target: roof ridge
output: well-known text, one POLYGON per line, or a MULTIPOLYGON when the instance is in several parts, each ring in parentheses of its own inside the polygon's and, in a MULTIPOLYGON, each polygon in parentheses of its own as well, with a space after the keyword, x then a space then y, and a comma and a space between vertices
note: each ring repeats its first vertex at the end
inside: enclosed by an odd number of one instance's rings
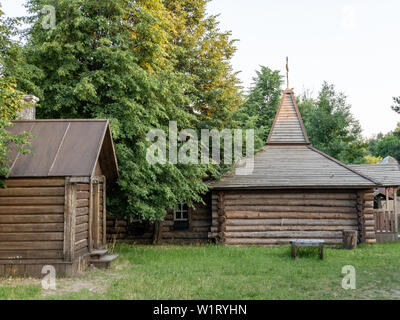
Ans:
POLYGON ((381 183, 374 180, 368 176, 359 172, 356 170, 345 164, 337 159, 336 159, 321 151, 315 148, 310 145, 306 146, 311 150, 315 152, 320 154, 326 158, 338 164, 352 172, 362 177, 363 178, 368 180, 374 183, 375 184, 380 185, 381 183))

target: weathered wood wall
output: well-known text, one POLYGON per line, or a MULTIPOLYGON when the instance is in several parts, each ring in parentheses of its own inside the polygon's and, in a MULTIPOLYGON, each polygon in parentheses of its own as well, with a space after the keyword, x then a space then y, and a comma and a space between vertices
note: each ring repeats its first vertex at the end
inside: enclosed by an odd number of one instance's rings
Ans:
POLYGON ((89 252, 89 214, 90 192, 90 187, 89 183, 80 183, 76 185, 77 189, 76 209, 75 230, 75 256, 80 256, 89 252))
MULTIPOLYGON (((187 243, 206 242, 208 241, 208 235, 210 231, 211 223, 211 199, 210 194, 203 198, 204 204, 195 204, 195 208, 189 208, 189 228, 185 230, 174 230, 173 210, 169 210, 164 220, 160 225, 161 230, 160 239, 160 243, 176 243, 183 244, 187 243)), ((121 240, 132 241, 136 243, 148 244, 153 242, 155 235, 155 228, 154 224, 148 222, 143 224, 144 231, 136 234, 129 225, 128 221, 109 216, 107 219, 107 240, 110 241, 121 240)))
POLYGON ((65 178, 47 178, 45 179, 10 179, 6 180, 7 189, 0 189, 0 260, 43 259, 63 259, 63 253, 64 209, 65 196, 65 178))
MULTIPOLYGON (((347 190, 264 190, 262 191, 236 191, 214 192, 212 196, 212 214, 213 220, 210 237, 218 235, 221 241, 227 244, 256 244, 271 245, 288 243, 290 238, 312 238, 323 239, 329 244, 340 244, 342 240, 342 230, 359 230, 359 218, 369 220, 369 210, 364 206, 370 206, 369 193, 363 194, 361 201, 364 207, 360 208, 357 191, 347 190)), ((373 236, 368 229, 362 229, 368 239, 372 239, 373 236)))

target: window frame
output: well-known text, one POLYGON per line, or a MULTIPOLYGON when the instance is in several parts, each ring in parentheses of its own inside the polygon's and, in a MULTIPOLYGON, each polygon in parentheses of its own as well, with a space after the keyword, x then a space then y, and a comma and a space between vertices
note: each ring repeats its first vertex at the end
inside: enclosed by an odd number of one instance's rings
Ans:
POLYGON ((189 221, 189 208, 186 203, 180 203, 174 210, 174 221, 189 221), (187 217, 185 219, 184 216, 185 212, 187 217), (183 208, 186 206, 186 209, 183 208), (179 218, 178 216, 179 214, 179 218))

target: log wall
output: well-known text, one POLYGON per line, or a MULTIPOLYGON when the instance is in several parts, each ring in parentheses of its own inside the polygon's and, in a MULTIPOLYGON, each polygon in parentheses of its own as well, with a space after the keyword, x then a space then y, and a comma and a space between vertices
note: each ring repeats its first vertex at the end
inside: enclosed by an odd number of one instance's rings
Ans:
POLYGON ((89 214, 90 192, 90 187, 89 183, 80 183, 75 187, 77 188, 76 197, 76 204, 75 233, 75 243, 74 247, 75 251, 75 256, 79 256, 89 252, 89 214))
MULTIPOLYGON (((370 204, 370 191, 359 194, 355 191, 347 190, 328 190, 324 191, 312 190, 263 190, 261 191, 236 191, 214 192, 212 196, 212 224, 210 237, 217 235, 221 241, 227 244, 253 244, 272 245, 289 243, 290 238, 307 238, 324 239, 327 244, 342 244, 342 230, 359 230, 359 221, 370 220, 369 208, 370 204)), ((361 235, 366 239, 373 239, 373 235, 370 230, 368 222, 361 227, 361 235)))
POLYGON ((0 260, 43 259, 63 259, 63 253, 65 185, 65 178, 47 178, 45 179, 10 179, 6 180, 7 189, 0 189, 0 260))

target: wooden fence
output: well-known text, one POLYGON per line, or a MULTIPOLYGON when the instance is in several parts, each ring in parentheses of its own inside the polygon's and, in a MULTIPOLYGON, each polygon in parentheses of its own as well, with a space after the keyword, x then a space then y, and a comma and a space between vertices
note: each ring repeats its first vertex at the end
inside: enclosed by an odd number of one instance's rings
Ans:
POLYGON ((380 210, 374 210, 375 224, 375 231, 379 233, 382 232, 396 232, 396 218, 395 213, 394 211, 380 210))

